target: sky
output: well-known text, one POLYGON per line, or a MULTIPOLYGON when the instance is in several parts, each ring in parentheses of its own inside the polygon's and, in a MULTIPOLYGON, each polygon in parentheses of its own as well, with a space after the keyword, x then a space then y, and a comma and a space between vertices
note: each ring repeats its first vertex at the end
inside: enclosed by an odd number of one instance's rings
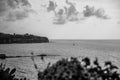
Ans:
POLYGON ((46 36, 50 39, 120 39, 120 0, 0 0, 0 32, 9 33, 23 34, 28 33, 41 36, 46 36))

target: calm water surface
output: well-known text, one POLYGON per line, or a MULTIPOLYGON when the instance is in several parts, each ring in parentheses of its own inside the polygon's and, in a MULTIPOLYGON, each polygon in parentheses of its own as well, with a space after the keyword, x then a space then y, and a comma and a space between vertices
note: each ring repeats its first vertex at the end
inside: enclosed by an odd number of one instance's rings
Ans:
MULTIPOLYGON (((110 60, 114 63, 120 67, 120 40, 53 40, 49 42, 51 43, 41 43, 23 44, 0 44, 0 54, 5 54, 9 56, 10 55, 14 56, 19 55, 19 56, 21 55, 25 56, 26 55, 32 55, 29 53, 34 52, 35 56, 37 54, 44 54, 42 53, 49 54, 57 54, 62 56, 60 57, 47 57, 43 63, 39 57, 37 57, 35 59, 35 61, 38 66, 39 66, 40 70, 43 70, 48 63, 50 62, 54 63, 55 62, 59 59, 63 57, 68 57, 73 56, 77 57, 82 56, 87 56, 94 59, 96 57, 98 57, 101 62, 103 61, 110 60)), ((5 60, 0 60, 0 62, 2 62, 6 63, 6 65, 17 68, 17 74, 19 77, 26 76, 30 78, 32 80, 38 80, 36 79, 37 74, 35 69, 34 68, 33 63, 31 59, 32 58, 16 58, 14 59, 7 59, 4 61, 5 60)))

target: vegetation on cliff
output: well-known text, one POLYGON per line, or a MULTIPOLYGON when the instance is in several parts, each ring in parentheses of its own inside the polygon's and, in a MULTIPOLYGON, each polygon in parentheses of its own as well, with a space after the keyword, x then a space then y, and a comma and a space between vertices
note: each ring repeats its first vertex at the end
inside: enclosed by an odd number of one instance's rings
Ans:
POLYGON ((10 34, 0 33, 0 44, 9 43, 38 43, 49 42, 49 39, 46 37, 37 36, 33 35, 27 33, 23 35, 19 34, 10 34))

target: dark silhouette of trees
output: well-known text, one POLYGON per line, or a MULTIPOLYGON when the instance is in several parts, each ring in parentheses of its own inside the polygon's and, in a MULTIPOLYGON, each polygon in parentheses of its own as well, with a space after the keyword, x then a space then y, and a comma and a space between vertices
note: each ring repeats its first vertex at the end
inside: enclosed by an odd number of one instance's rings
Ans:
POLYGON ((89 58, 87 57, 86 56, 83 60, 82 58, 82 61, 78 61, 78 60, 79 59, 75 58, 72 57, 70 61, 68 59, 64 59, 60 60, 51 66, 47 65, 49 66, 42 72, 39 72, 38 75, 38 80, 120 80, 120 72, 119 74, 116 70, 115 72, 115 68, 117 71, 118 67, 114 65, 110 62, 111 61, 105 62, 105 67, 107 67, 103 69, 101 65, 100 67, 97 57, 93 62, 93 63, 95 67, 93 67, 93 65, 91 63, 89 58), (80 63, 84 62, 85 64, 83 65, 80 63), (109 68, 108 66, 109 64, 109 68))
MULTIPOLYGON (((119 68, 111 63, 113 62, 107 61, 104 63, 105 68, 104 68, 101 66, 100 65, 97 58, 93 61, 93 64, 91 64, 91 62, 89 58, 87 57, 83 58, 80 62, 77 58, 71 57, 71 58, 69 61, 68 59, 64 59, 64 58, 58 61, 54 64, 50 65, 50 62, 47 67, 44 71, 41 71, 43 72, 37 70, 38 72, 38 80, 120 80, 120 73, 117 72, 118 69, 119 68), (81 63, 85 63, 84 65, 81 63)), ((29 80, 26 78, 20 78, 22 79, 16 78, 15 74, 16 70, 15 68, 11 69, 9 68, 5 68, 5 65, 1 64, 0 65, 0 80, 29 80)), ((38 69, 37 65, 35 65, 36 67, 34 68, 38 69)), ((34 62, 34 59, 33 60, 34 62)))
POLYGON ((11 69, 9 68, 5 68, 5 65, 1 64, 0 65, 0 80, 29 80, 26 78, 20 78, 20 79, 15 77, 16 68, 15 70, 15 68, 11 69))
POLYGON ((0 44, 5 43, 41 43, 45 42, 43 43, 49 42, 49 39, 46 37, 37 36, 33 35, 27 33, 23 35, 13 33, 15 34, 11 35, 13 34, 8 34, 0 33, 0 44))

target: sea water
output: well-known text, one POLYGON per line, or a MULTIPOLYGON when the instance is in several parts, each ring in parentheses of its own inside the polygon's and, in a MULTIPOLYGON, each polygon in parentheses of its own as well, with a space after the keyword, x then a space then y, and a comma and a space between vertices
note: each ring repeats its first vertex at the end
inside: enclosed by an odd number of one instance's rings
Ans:
MULTIPOLYGON (((85 56, 92 58, 90 59, 94 60, 96 56, 97 58, 98 56, 99 62, 103 63, 105 61, 111 61, 116 65, 120 67, 120 40, 51 40, 50 43, 38 43, 20 44, 0 44, 0 54, 6 54, 8 56, 31 56, 31 52, 35 54, 34 55, 44 54, 53 55, 61 55, 59 56, 51 56, 45 57, 44 61, 39 57, 34 57, 36 63, 40 71, 44 70, 49 62, 52 64, 59 60, 60 59, 66 57, 68 58, 72 56, 75 57, 80 58, 87 57, 85 56)), ((35 68, 34 69, 34 64, 30 57, 22 58, 9 58, 4 60, 0 60, 0 62, 6 64, 6 66, 17 69, 16 75, 18 76, 16 77, 25 77, 23 76, 30 78, 32 80, 37 80, 37 72, 35 68)), ((101 65, 103 65, 102 63, 101 65)))

